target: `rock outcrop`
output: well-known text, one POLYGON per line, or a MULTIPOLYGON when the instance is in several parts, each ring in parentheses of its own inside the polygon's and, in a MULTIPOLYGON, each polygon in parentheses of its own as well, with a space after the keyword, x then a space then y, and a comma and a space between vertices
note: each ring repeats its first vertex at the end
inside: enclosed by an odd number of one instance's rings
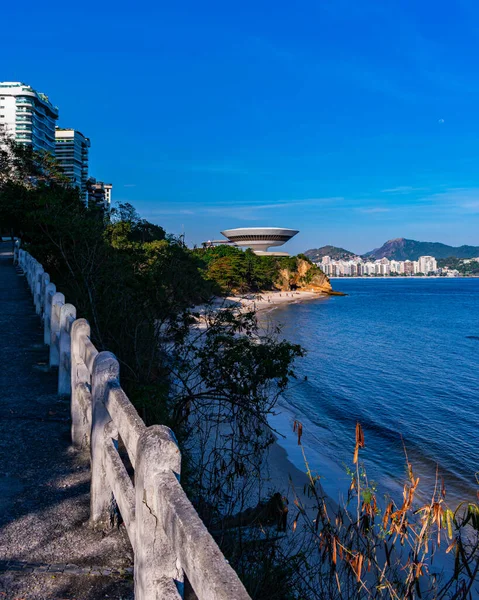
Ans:
POLYGON ((279 277, 276 285, 279 290, 288 291, 295 289, 305 291, 312 291, 329 294, 334 293, 329 278, 316 266, 304 259, 298 258, 296 270, 292 270, 288 268, 280 269, 279 273, 279 277))

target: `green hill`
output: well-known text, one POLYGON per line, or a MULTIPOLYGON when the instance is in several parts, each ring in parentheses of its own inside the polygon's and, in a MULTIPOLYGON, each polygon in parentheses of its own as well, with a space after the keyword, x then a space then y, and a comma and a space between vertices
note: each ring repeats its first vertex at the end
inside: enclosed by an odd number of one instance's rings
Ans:
POLYGON ((319 248, 307 250, 304 254, 313 262, 320 261, 323 256, 330 256, 333 260, 349 259, 357 255, 354 253, 344 249, 345 248, 336 247, 331 245, 327 245, 319 248))
MULTIPOLYGON (((437 242, 423 242, 401 238, 386 241, 381 247, 370 251, 364 254, 362 258, 373 260, 380 259, 384 257, 396 260, 416 260, 421 256, 433 256, 437 259, 453 257, 458 259, 465 258, 474 258, 479 257, 479 246, 464 245, 456 247, 437 242)), ((323 256, 329 256, 335 260, 346 260, 359 255, 343 248, 330 245, 326 245, 316 249, 309 249, 304 253, 311 261, 316 262, 321 260, 323 256)))
POLYGON ((458 247, 451 246, 437 242, 422 242, 400 238, 387 241, 384 245, 367 253, 363 256, 373 260, 385 257, 390 259, 399 260, 416 260, 421 256, 431 255, 438 259, 450 257, 463 258, 471 258, 479 256, 479 246, 473 246, 465 245, 458 247))

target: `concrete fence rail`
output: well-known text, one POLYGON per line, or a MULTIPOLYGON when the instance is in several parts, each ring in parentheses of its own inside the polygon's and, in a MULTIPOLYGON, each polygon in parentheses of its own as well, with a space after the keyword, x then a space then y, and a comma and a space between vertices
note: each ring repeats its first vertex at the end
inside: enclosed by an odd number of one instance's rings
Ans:
POLYGON ((110 351, 98 352, 91 340, 90 326, 87 320, 76 317, 76 310, 56 288, 43 268, 29 253, 16 244, 13 261, 23 270, 33 296, 33 303, 44 324, 44 340, 50 350, 50 367, 58 367, 58 394, 71 396, 72 442, 75 448, 89 448, 91 456, 90 524, 103 530, 113 526, 117 513, 121 515, 134 551, 134 576, 135 596, 136 600, 170 600, 183 598, 185 575, 199 600, 246 600, 250 598, 235 572, 229 565, 188 499, 180 483, 181 455, 173 431, 162 425, 146 427, 120 385, 120 370, 118 360, 110 351), (134 478, 130 477, 119 450, 120 439, 134 471, 134 478))

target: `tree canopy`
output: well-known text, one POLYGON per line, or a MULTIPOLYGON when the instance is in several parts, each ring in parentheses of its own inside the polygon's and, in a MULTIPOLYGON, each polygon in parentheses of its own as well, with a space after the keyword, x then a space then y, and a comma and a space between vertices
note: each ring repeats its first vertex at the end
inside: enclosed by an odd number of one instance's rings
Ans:
POLYGON ((293 362, 303 354, 300 347, 278 338, 279 331, 262 332, 254 314, 226 307, 219 310, 210 308, 210 299, 232 287, 259 289, 272 283, 277 265, 275 261, 258 261, 254 254, 226 248, 206 252, 188 249, 180 238, 167 234, 161 226, 141 218, 131 204, 121 204, 110 213, 84 202, 77 189, 71 186, 52 157, 0 139, 0 230, 20 239, 22 245, 40 262, 67 299, 77 307, 77 314, 88 319, 91 325, 93 340, 98 349, 113 351, 120 361, 122 385, 147 424, 160 422, 172 427, 181 443, 184 467, 183 480, 198 508, 214 507, 215 523, 238 509, 241 495, 235 497, 232 490, 244 490, 258 481, 257 462, 273 440, 268 420, 280 395, 294 376, 293 362), (207 456, 197 450, 206 443, 211 450, 207 456))

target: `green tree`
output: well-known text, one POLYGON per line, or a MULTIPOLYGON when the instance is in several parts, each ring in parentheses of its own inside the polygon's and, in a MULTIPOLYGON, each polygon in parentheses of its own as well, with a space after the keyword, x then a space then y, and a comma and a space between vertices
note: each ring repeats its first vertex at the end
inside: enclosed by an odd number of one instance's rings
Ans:
MULTIPOLYGON (((8 151, 0 155, 0 217, 3 227, 19 237, 24 247, 42 263, 66 298, 77 307, 77 313, 91 322, 93 340, 98 349, 114 351, 120 361, 122 385, 147 423, 161 422, 172 426, 181 441, 185 465, 184 480, 196 505, 209 525, 226 529, 225 518, 245 504, 244 490, 258 482, 260 459, 272 440, 267 418, 280 395, 294 376, 293 363, 303 353, 299 347, 280 339, 278 331, 267 333, 260 331, 254 313, 244 314, 233 309, 211 310, 208 301, 224 287, 260 288, 274 277, 276 263, 261 262, 253 253, 225 247, 216 253, 188 250, 180 239, 165 234, 163 228, 140 218, 132 205, 121 204, 110 219, 85 205, 78 192, 63 178, 52 158, 10 144, 8 151), (206 443, 209 453, 197 461, 198 451, 206 443), (202 313, 196 308, 201 305, 206 307, 202 313)), ((246 555, 233 543, 230 555, 234 565, 241 567, 246 555)), ((223 545, 228 537, 230 549, 235 536, 229 533, 218 541, 223 545)), ((252 590, 257 585, 250 571, 248 580, 252 590)))

